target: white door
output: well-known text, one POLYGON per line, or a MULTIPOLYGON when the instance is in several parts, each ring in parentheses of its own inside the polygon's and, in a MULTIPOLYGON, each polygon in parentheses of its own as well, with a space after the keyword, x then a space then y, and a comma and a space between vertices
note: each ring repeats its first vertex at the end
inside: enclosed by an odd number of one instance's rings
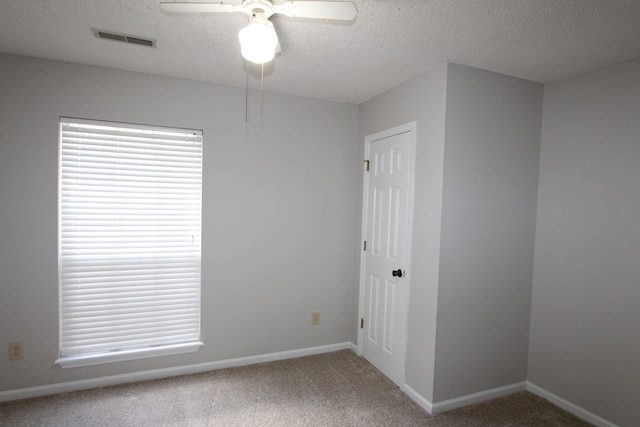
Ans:
POLYGON ((404 384, 404 373, 409 263, 410 245, 415 122, 367 137, 365 141, 365 156, 368 161, 368 171, 364 171, 363 236, 360 294, 361 327, 359 337, 359 350, 363 356, 400 387, 404 384))

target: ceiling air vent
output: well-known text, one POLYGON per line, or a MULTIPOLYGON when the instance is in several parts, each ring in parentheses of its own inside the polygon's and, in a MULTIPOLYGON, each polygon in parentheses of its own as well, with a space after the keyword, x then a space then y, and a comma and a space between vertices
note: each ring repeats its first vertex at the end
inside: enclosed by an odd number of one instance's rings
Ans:
POLYGON ((95 29, 92 29, 94 35, 98 38, 118 41, 131 44, 134 44, 151 47, 156 47, 156 42, 154 39, 150 39, 138 36, 124 34, 95 29))

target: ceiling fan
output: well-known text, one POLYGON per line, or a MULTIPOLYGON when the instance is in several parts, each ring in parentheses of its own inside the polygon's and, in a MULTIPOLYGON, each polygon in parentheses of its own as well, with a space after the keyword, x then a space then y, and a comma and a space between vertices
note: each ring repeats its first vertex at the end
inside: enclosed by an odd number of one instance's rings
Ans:
POLYGON ((281 14, 293 18, 303 18, 348 21, 355 19, 357 12, 356 4, 352 1, 335 1, 295 0, 285 1, 281 4, 275 4, 268 0, 245 0, 239 5, 234 5, 221 2, 160 2, 160 7, 167 12, 178 13, 231 13, 238 12, 247 14, 250 18, 249 24, 240 31, 239 35, 242 56, 249 61, 258 64, 263 64, 272 60, 279 49, 279 45, 275 29, 269 18, 274 14, 281 14))

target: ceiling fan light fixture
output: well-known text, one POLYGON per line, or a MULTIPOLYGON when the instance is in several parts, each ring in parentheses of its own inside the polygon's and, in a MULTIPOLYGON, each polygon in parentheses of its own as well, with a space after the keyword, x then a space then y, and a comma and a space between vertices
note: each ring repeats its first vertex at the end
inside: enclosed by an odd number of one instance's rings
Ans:
POLYGON ((274 26, 261 11, 254 11, 248 25, 239 32, 239 39, 241 47, 241 54, 247 60, 257 64, 262 64, 270 61, 274 58, 278 41, 274 26))

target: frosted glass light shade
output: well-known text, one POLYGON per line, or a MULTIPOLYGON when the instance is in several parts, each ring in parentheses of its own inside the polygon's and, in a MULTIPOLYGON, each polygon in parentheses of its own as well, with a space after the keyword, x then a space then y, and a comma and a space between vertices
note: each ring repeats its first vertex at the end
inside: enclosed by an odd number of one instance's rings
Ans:
POLYGON ((274 57, 278 41, 274 26, 265 16, 263 13, 254 13, 250 23, 239 32, 239 39, 241 46, 241 53, 244 58, 254 63, 259 64, 265 63, 271 61, 274 57))

